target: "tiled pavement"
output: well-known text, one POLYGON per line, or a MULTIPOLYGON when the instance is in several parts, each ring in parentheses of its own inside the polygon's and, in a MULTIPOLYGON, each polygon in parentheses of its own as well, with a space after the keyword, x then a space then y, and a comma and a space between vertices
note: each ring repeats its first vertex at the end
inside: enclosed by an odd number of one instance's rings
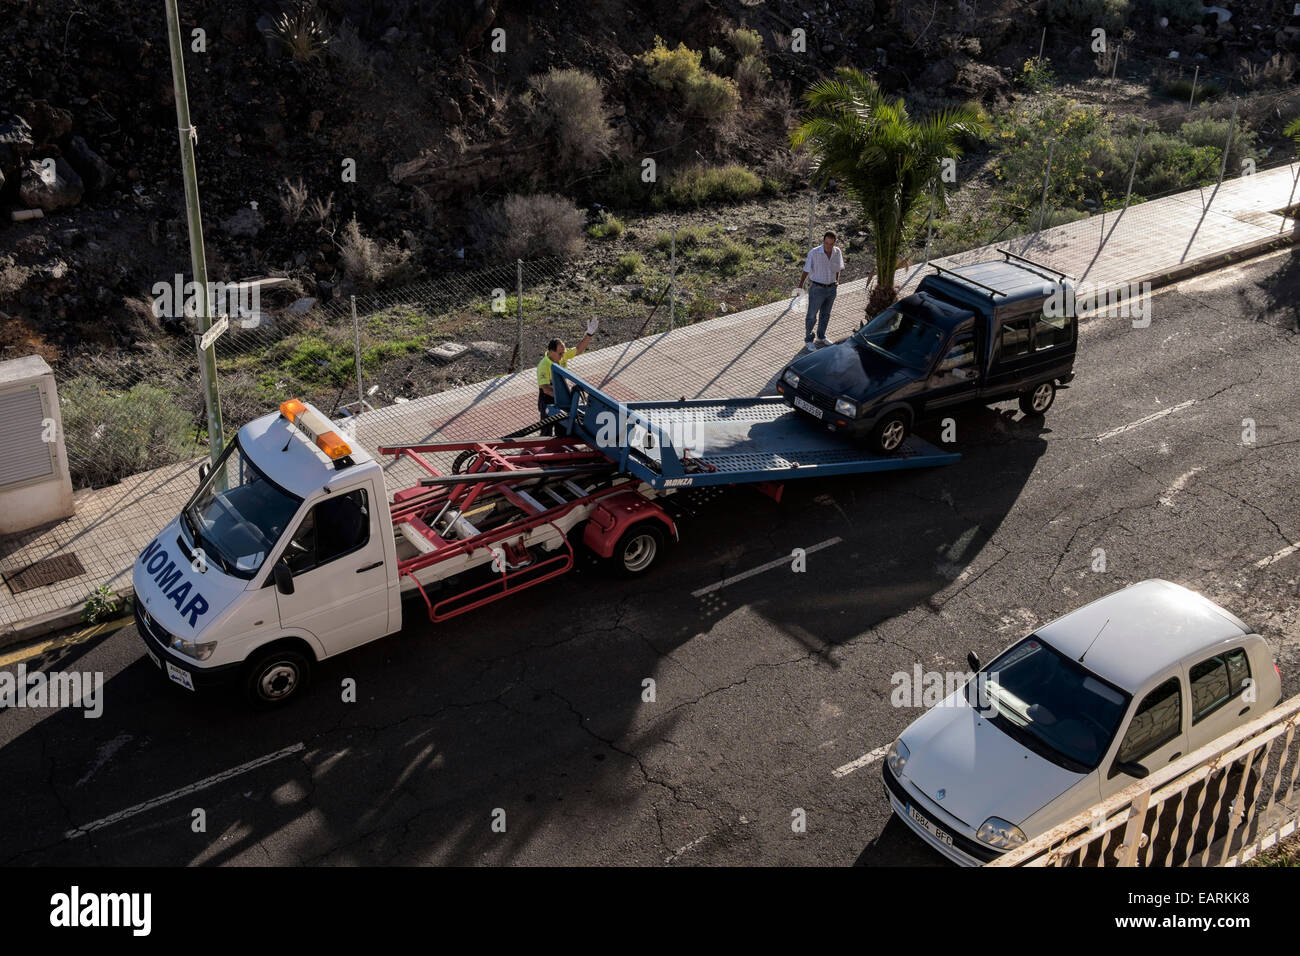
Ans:
MULTIPOLYGON (((1130 207, 1121 214, 1100 215, 936 261, 947 265, 996 257, 998 248, 1011 250, 1104 288, 1203 264, 1210 268, 1224 255, 1248 250, 1271 239, 1293 238, 1298 223, 1277 213, 1296 202, 1298 166, 1294 164, 1227 181, 1218 189, 1193 190, 1130 207)), ((573 361, 571 369, 620 400, 751 395, 770 390, 775 375, 803 343, 802 309, 788 300, 590 352, 573 361)), ((0 585, 0 629, 44 613, 81 605, 95 586, 128 587, 134 557, 183 504, 195 485, 197 461, 139 474, 115 486, 79 493, 75 517, 0 540, 0 570, 17 569, 51 555, 75 551, 87 573, 54 585, 16 594, 0 585)), ((494 437, 511 432, 535 419, 535 380, 531 366, 524 371, 366 413, 357 421, 357 436, 364 446, 494 437)), ((832 315, 830 337, 839 338, 851 331, 863 316, 869 290, 866 279, 842 285, 832 315)), ((897 280, 902 288, 913 286, 928 269, 918 266, 900 271, 897 280)))

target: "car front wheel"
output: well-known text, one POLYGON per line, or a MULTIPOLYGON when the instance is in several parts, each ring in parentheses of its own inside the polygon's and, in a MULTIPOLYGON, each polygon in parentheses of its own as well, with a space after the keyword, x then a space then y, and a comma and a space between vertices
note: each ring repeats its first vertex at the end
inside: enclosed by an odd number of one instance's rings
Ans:
POLYGON ((909 424, 907 415, 900 410, 885 415, 872 430, 868 442, 870 449, 876 454, 892 455, 899 451, 908 434, 909 424))
POLYGON ((1022 412, 1028 416, 1036 416, 1043 415, 1053 404, 1056 392, 1055 382, 1049 381, 1041 383, 1031 391, 1023 394, 1019 398, 1019 404, 1022 412))

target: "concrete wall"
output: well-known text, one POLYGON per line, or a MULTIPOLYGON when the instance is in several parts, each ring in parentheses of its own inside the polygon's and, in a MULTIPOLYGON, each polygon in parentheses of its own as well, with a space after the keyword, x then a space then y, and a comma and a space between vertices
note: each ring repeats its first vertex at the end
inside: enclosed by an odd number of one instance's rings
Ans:
MULTIPOLYGON (((15 406, 24 410, 20 416, 10 412, 0 424, 1 447, 0 456, 10 454, 10 465, 19 448, 28 461, 44 447, 50 451, 51 469, 48 475, 11 478, 8 484, 0 483, 0 534, 15 533, 72 515, 75 509, 60 409, 53 372, 45 361, 37 355, 0 362, 0 406, 15 406), (39 394, 39 408, 32 391, 39 394)), ((0 462, 0 476, 5 473, 4 465, 0 462)))

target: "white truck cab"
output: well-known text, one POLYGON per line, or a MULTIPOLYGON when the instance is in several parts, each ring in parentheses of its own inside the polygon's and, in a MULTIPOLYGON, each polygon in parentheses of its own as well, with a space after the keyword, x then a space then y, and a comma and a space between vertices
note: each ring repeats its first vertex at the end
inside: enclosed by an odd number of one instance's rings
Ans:
POLYGON ((253 697, 269 702, 291 695, 307 677, 310 663, 394 632, 402 625, 398 576, 388 573, 398 560, 380 465, 363 449, 348 446, 319 411, 296 400, 241 429, 212 469, 202 468, 200 486, 184 508, 137 558, 133 571, 137 625, 151 657, 175 682, 189 689, 246 676, 253 697))

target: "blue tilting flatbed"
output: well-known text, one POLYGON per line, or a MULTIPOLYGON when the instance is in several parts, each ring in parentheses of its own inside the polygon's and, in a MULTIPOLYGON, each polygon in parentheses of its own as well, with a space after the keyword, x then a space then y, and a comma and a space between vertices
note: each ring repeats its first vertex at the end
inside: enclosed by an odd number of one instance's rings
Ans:
POLYGON ((797 478, 851 474, 946 465, 958 461, 961 454, 944 451, 915 436, 909 437, 896 455, 873 455, 847 440, 816 428, 791 410, 780 396, 668 401, 619 402, 560 366, 553 366, 554 409, 568 413, 561 423, 571 436, 580 438, 614 461, 619 471, 637 478, 656 489, 764 482, 782 482, 797 478))

